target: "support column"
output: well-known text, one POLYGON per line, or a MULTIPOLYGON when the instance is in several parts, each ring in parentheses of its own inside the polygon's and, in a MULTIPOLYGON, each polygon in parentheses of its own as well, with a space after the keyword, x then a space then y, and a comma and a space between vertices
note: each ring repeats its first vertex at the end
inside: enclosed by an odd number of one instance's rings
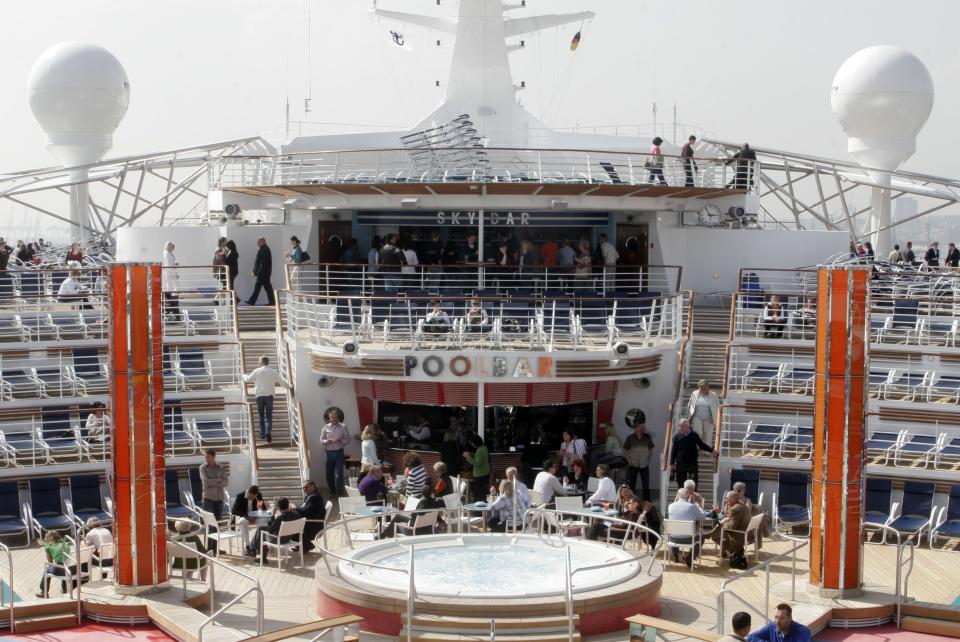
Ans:
POLYGON ((163 583, 167 578, 166 541, 164 435, 163 420, 162 305, 160 265, 116 264, 110 267, 109 289, 111 318, 110 333, 110 359, 113 371, 111 390, 113 437, 112 441, 115 552, 115 576, 118 584, 127 587, 148 587, 163 583))
POLYGON ((827 266, 818 270, 818 299, 814 433, 811 511, 810 568, 810 583, 821 596, 838 597, 859 594, 862 584, 862 554, 863 544, 862 517, 866 391, 868 336, 867 324, 869 268, 865 266, 827 266))

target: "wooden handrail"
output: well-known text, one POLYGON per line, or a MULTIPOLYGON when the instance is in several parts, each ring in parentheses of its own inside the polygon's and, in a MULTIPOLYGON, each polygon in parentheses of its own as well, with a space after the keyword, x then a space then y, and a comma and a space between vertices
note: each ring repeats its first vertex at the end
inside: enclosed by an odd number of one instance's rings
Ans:
POLYGON ((689 311, 687 319, 686 335, 680 346, 675 386, 677 394, 668 406, 668 418, 665 430, 661 470, 666 471, 669 467, 670 448, 672 440, 673 418, 677 403, 683 404, 683 373, 688 345, 692 339, 693 321, 693 315, 695 292, 689 291, 690 299, 688 303, 689 311))
POLYGON ((242 399, 248 414, 248 422, 253 443, 252 454, 254 471, 259 471, 259 465, 257 449, 255 428, 252 414, 250 414, 249 401, 247 397, 247 383, 243 378, 245 374, 245 353, 243 344, 240 337, 238 317, 237 298, 234 290, 225 290, 224 293, 229 296, 233 313, 233 328, 237 343, 239 347, 240 373, 241 379, 240 384, 242 399))
MULTIPOLYGON (((686 639, 700 640, 706 642, 716 642, 725 636, 717 633, 679 624, 667 620, 639 614, 626 618, 626 621, 631 624, 635 624, 645 628, 651 628, 655 629, 660 633, 673 633, 681 635, 686 639)), ((635 640, 638 642, 646 638, 631 636, 631 641, 635 640)), ((260 638, 250 638, 250 640, 256 639, 260 638)))
POLYGON ((295 637, 312 633, 316 633, 327 629, 361 623, 364 618, 354 615, 347 615, 333 618, 306 623, 251 637, 245 638, 245 642, 277 642, 295 637))

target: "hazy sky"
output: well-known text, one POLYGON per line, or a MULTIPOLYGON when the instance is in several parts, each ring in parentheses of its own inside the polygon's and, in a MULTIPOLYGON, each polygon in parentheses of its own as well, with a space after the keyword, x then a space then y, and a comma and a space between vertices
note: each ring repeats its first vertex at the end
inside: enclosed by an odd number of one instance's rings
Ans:
MULTIPOLYGON (((575 55, 567 47, 577 25, 546 31, 513 57, 515 79, 527 81, 524 104, 549 125, 650 123, 652 102, 658 102, 660 121, 670 120, 673 101, 678 103, 678 119, 713 132, 720 138, 847 159, 845 138, 830 110, 829 97, 833 74, 850 54, 870 44, 898 44, 915 52, 930 68, 937 91, 935 107, 908 168, 948 176, 960 174, 952 161, 957 140, 955 116, 960 110, 960 49, 956 43, 956 25, 960 23, 960 1, 922 0, 912 4, 882 0, 808 0, 799 4, 768 0, 647 2, 634 0, 526 0, 530 10, 547 12, 592 9, 599 15, 584 28, 583 43, 575 55)), ((302 100, 307 90, 307 0, 82 0, 6 2, 0 37, 0 127, 5 144, 0 147, 0 171, 53 164, 27 103, 26 82, 31 65, 47 47, 64 40, 95 41, 112 51, 125 65, 132 87, 131 107, 115 138, 113 155, 158 150, 250 135, 266 124, 282 122, 285 98, 290 95, 294 118, 302 118, 302 100)), ((409 29, 412 53, 389 47, 386 27, 370 19, 367 0, 312 0, 312 121, 412 125, 442 98, 433 82, 446 79, 450 51, 432 44, 440 36, 409 29)), ((436 14, 454 9, 452 0, 437 8, 434 0, 380 0, 383 7, 436 14)))

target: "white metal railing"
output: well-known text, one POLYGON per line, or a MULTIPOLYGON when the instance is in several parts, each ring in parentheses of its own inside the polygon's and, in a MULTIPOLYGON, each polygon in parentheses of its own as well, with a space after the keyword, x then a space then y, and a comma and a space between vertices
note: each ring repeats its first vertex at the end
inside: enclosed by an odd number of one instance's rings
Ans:
POLYGON ((716 632, 724 634, 727 619, 725 615, 725 598, 728 594, 739 601, 745 607, 759 614, 763 619, 769 616, 770 584, 770 568, 773 563, 791 557, 791 602, 796 600, 796 567, 797 551, 809 544, 809 540, 801 540, 778 534, 781 538, 795 543, 789 550, 772 557, 723 581, 717 597, 717 611, 716 632), (764 605, 762 612, 755 605, 732 590, 730 585, 761 570, 762 569, 765 578, 764 605))
POLYGON ((243 372, 238 343, 220 343, 214 346, 206 343, 201 347, 178 343, 164 346, 163 373, 165 391, 177 393, 236 389, 238 396, 243 385, 243 372))
POLYGON ((14 612, 15 604, 13 584, 14 572, 13 558, 10 548, 6 545, 0 542, 0 553, 3 553, 0 557, 0 570, 6 570, 7 574, 6 581, 7 591, 0 590, 0 607, 8 606, 9 610, 9 625, 11 633, 16 633, 16 627, 15 614, 14 612), (9 605, 6 604, 6 597, 9 593, 9 605))
POLYGON ((689 169, 680 157, 605 151, 464 147, 419 149, 421 153, 431 151, 444 160, 425 170, 416 163, 407 149, 392 149, 298 153, 273 156, 233 156, 215 159, 208 164, 208 181, 211 187, 225 188, 274 185, 302 185, 306 184, 474 182, 479 183, 537 183, 690 186, 715 189, 728 187, 755 190, 753 161, 709 158, 696 159, 696 168, 689 169))
MULTIPOLYGON (((256 578, 220 561, 216 558, 198 551, 195 546, 189 546, 175 540, 168 539, 167 546, 182 549, 192 557, 204 559, 209 570, 209 606, 210 616, 198 627, 197 635, 199 642, 203 642, 205 629, 214 623, 224 613, 252 593, 256 595, 256 635, 263 634, 264 618, 264 594, 260 581, 256 578), (218 567, 240 576, 253 584, 252 586, 239 593, 217 610, 216 584, 215 575, 218 567)), ((187 521, 198 528, 202 527, 197 523, 187 519, 181 521, 187 521)))
POLYGON ((341 346, 350 341, 368 343, 386 347, 418 349, 423 344, 446 346, 451 349, 532 350, 611 350, 618 342, 637 348, 674 343, 683 339, 687 294, 641 299, 568 299, 525 298, 505 301, 501 298, 476 297, 444 298, 441 305, 448 318, 448 323, 430 324, 427 319, 433 299, 408 297, 337 297, 333 305, 323 296, 291 293, 285 296, 287 313, 286 328, 290 337, 322 346, 341 346), (487 323, 470 321, 469 308, 474 300, 483 308, 487 323))
POLYGON ((332 295, 339 294, 376 295, 391 290, 426 296, 461 296, 465 294, 562 296, 566 295, 590 297, 601 296, 619 297, 675 294, 680 291, 682 268, 678 266, 620 266, 613 268, 600 266, 578 270, 573 267, 558 267, 479 264, 396 266, 361 264, 321 264, 307 263, 286 265, 288 288, 295 292, 332 295))
MULTIPOLYGON (((885 264, 874 264, 870 282, 872 294, 895 298, 954 300, 954 292, 960 291, 960 271, 943 268, 910 268, 885 264)), ((817 271, 815 267, 806 267, 794 269, 749 268, 740 269, 738 292, 744 295, 761 296, 771 294, 795 297, 816 295, 817 290, 817 271)))

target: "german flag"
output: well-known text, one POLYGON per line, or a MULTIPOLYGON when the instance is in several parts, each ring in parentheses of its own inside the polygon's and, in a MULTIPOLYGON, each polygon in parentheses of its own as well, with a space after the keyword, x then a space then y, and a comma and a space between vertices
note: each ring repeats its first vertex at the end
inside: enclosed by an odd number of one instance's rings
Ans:
POLYGON ((582 36, 581 31, 578 31, 574 36, 570 44, 570 51, 576 51, 580 44, 582 36))

